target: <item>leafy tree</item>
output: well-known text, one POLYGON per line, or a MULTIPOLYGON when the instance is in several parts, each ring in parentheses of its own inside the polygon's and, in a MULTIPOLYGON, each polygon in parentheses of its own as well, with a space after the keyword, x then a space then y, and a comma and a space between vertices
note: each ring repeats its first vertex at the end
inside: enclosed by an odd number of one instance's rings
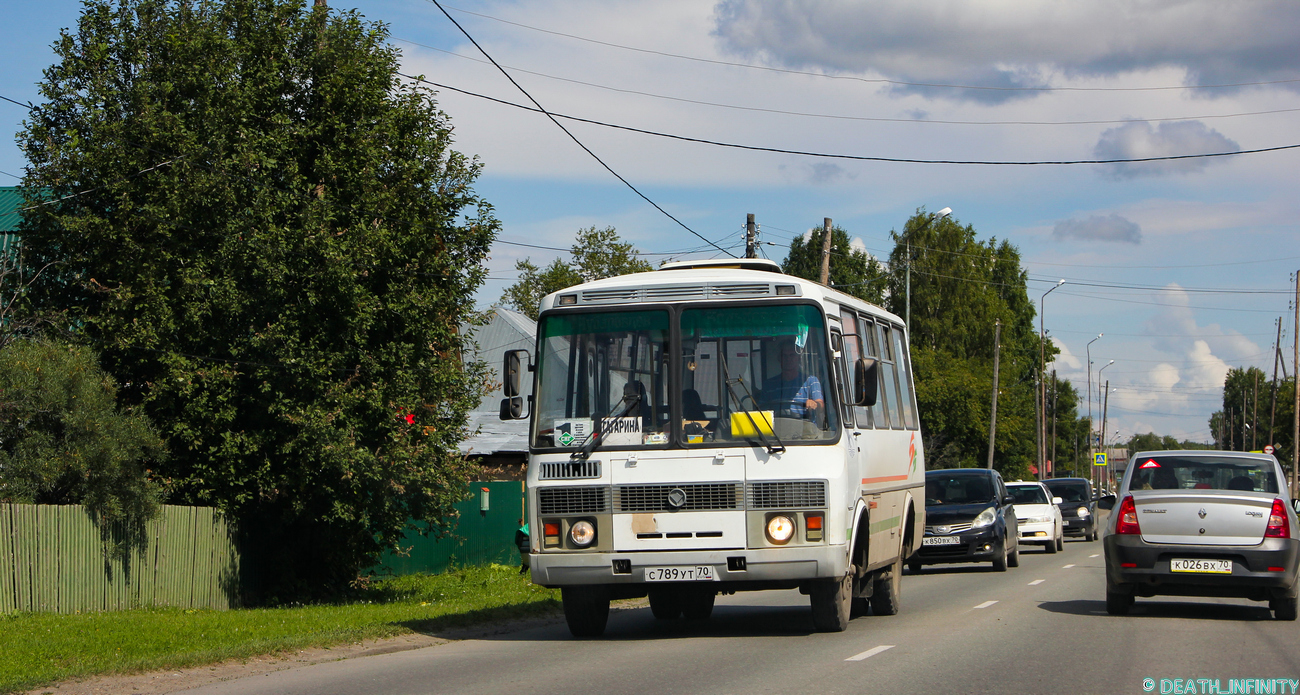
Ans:
POLYGON ((1265 445, 1272 444, 1276 450, 1274 455, 1289 469, 1293 450, 1294 397, 1295 377, 1279 379, 1276 398, 1276 414, 1270 413, 1273 406, 1272 378, 1256 367, 1230 369, 1225 378, 1223 393, 1223 409, 1212 414, 1208 424, 1217 448, 1235 451, 1252 450, 1262 450, 1265 445), (1256 432, 1252 441, 1251 430, 1256 432), (1270 418, 1273 424, 1270 432, 1270 418))
POLYGON ((1169 435, 1158 435, 1153 432, 1149 432, 1145 434, 1135 434, 1127 441, 1126 448, 1130 459, 1136 452, 1145 451, 1180 450, 1203 450, 1209 449, 1213 447, 1202 442, 1195 442, 1188 440, 1180 441, 1169 435))
POLYGON ((48 192, 48 204, 28 210, 20 230, 29 267, 59 260, 60 273, 43 275, 30 289, 35 308, 66 311, 121 386, 118 398, 152 417, 173 455, 157 471, 174 485, 173 502, 215 505, 234 517, 245 536, 245 565, 261 569, 261 590, 283 598, 341 586, 401 538, 411 518, 435 533, 445 529, 472 469, 457 452, 467 413, 484 391, 481 365, 462 364, 459 326, 472 316, 468 298, 485 278, 484 259, 499 224, 472 188, 481 164, 453 150, 451 124, 430 93, 399 78, 399 52, 387 44, 387 27, 299 0, 87 0, 76 28, 61 35, 40 89, 46 102, 35 107, 19 138, 30 164, 24 186, 48 192))
MULTIPOLYGON (((882 304, 887 280, 884 270, 878 260, 864 251, 853 247, 846 230, 836 224, 831 231, 831 254, 828 280, 833 288, 877 305, 882 304)), ((793 239, 782 269, 787 274, 815 281, 820 281, 825 231, 823 226, 812 228, 807 242, 801 235, 793 239)))
MULTIPOLYGON (((986 464, 995 327, 997 321, 1002 323, 995 467, 1011 478, 1028 476, 1036 454, 1036 390, 1040 348, 1034 305, 1026 290, 1027 275, 1021 266, 1018 248, 1003 240, 978 241, 973 225, 962 226, 952 218, 936 219, 919 209, 905 224, 901 233, 891 232, 895 245, 888 264, 886 307, 901 317, 907 313, 908 269, 910 265, 910 337, 922 427, 926 440, 928 467, 986 464), (956 403, 970 402, 967 412, 957 417, 947 415, 956 403)), ((1049 340, 1041 345, 1049 362, 1058 352, 1049 340)))
POLYGON ((594 226, 579 230, 570 252, 572 260, 567 264, 557 259, 541 271, 528 258, 517 262, 516 269, 522 272, 520 279, 506 289, 499 302, 503 305, 514 309, 534 320, 538 318, 540 300, 548 294, 585 282, 622 275, 653 270, 651 265, 638 257, 634 245, 621 240, 612 226, 599 231, 594 226))
POLYGON ((111 377, 103 372, 93 351, 87 348, 19 338, 0 351, 0 501, 37 504, 82 504, 97 522, 106 539, 116 524, 127 532, 117 537, 123 541, 139 540, 145 523, 157 513, 161 488, 148 469, 165 459, 163 443, 149 421, 137 409, 119 408, 116 403, 116 387, 111 377))

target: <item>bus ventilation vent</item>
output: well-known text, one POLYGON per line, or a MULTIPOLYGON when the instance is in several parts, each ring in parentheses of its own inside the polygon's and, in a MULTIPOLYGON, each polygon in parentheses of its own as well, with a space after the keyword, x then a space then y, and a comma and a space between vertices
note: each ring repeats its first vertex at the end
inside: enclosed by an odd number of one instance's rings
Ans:
POLYGON ((742 487, 739 483, 685 483, 673 484, 631 485, 617 487, 615 494, 615 512, 655 512, 721 510, 735 510, 743 508, 742 487), (669 501, 670 495, 675 490, 682 490, 685 498, 683 504, 675 508, 669 501))
POLYGON ((581 292, 581 303, 615 303, 696 300, 715 298, 757 297, 774 295, 773 285, 762 283, 729 283, 731 284, 710 285, 706 284, 589 290, 581 292))
POLYGON ((748 505, 749 509, 789 509, 826 508, 826 481, 775 481, 773 482, 750 482, 748 505))
POLYGON ((609 508, 609 487, 592 485, 579 487, 547 487, 538 489, 538 506, 540 515, 552 515, 598 513, 606 512, 609 508))
POLYGON ((539 475, 539 480, 556 480, 593 479, 601 477, 601 462, 597 460, 583 460, 581 461, 570 461, 548 462, 540 464, 539 475))

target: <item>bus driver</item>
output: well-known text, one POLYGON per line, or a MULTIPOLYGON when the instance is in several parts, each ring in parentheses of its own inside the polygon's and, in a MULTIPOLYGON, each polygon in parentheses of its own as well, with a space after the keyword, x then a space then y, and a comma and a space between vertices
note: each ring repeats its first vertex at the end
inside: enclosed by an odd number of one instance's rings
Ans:
POLYGON ((800 356, 793 341, 785 340, 780 343, 779 349, 781 372, 764 381, 762 392, 762 402, 775 406, 777 416, 789 417, 820 422, 824 413, 825 403, 821 384, 817 377, 803 374, 800 363, 800 356))

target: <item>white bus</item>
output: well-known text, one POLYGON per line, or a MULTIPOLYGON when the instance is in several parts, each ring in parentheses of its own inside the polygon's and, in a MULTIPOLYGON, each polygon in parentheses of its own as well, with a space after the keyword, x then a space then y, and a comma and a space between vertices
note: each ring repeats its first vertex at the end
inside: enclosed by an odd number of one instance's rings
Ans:
POLYGON ((531 537, 529 558, 534 583, 561 589, 566 621, 575 637, 603 634, 611 600, 647 596, 655 618, 707 619, 719 592, 797 588, 810 597, 814 626, 820 631, 843 631, 853 613, 895 614, 899 608, 902 568, 923 535, 925 468, 905 330, 898 316, 822 285, 782 274, 777 264, 766 259, 670 263, 656 271, 595 281, 546 296, 540 305, 535 364, 526 350, 506 353, 502 419, 531 417, 527 488, 531 537), (524 370, 533 371, 534 392, 526 409, 518 384, 524 370))

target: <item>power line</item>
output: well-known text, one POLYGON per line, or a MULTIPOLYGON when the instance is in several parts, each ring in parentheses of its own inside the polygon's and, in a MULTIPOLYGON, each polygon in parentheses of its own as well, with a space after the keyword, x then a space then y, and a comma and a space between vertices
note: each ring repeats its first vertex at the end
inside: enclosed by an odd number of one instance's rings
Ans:
POLYGON ((1299 79, 1220 84, 1121 88, 1053 87, 1003 87, 911 82, 878 78, 867 78, 779 68, 696 57, 628 46, 540 28, 458 8, 447 6, 458 12, 538 32, 619 49, 697 62, 764 71, 867 83, 920 87, 991 91, 1058 92, 1127 92, 1214 89, 1296 83, 1299 79))
POLYGON ((520 85, 514 79, 505 69, 501 67, 449 13, 439 4, 438 0, 430 0, 466 37, 511 83, 533 103, 537 110, 544 114, 582 149, 586 152, 611 174, 622 182, 637 195, 687 231, 701 239, 722 250, 714 244, 669 213, 648 197, 618 173, 578 139, 520 85))
POLYGON ((1107 164, 1139 163, 1214 158, 1288 150, 1300 148, 1300 144, 1296 144, 1227 152, 1203 153, 1132 158, 1060 160, 1024 160, 1020 161, 925 159, 824 153, 773 147, 738 144, 666 133, 562 114, 532 107, 408 75, 402 75, 429 85, 520 109, 542 113, 558 125, 557 119, 562 119, 663 138, 735 149, 831 159, 892 163, 1011 166, 1107 164))
MULTIPOLYGON (((1172 122, 1195 120, 1210 120, 1300 112, 1300 108, 1280 109, 1240 113, 1150 118, 1133 118, 1057 121, 1030 121, 1018 120, 984 121, 858 116, 797 111, 707 101, 607 85, 555 75, 508 65, 501 64, 513 71, 562 82, 618 93, 715 108, 809 118, 879 123, 892 123, 981 126, 1061 126, 1172 122)), ((476 58, 408 39, 393 37, 395 40, 480 64, 489 64, 476 58)))

